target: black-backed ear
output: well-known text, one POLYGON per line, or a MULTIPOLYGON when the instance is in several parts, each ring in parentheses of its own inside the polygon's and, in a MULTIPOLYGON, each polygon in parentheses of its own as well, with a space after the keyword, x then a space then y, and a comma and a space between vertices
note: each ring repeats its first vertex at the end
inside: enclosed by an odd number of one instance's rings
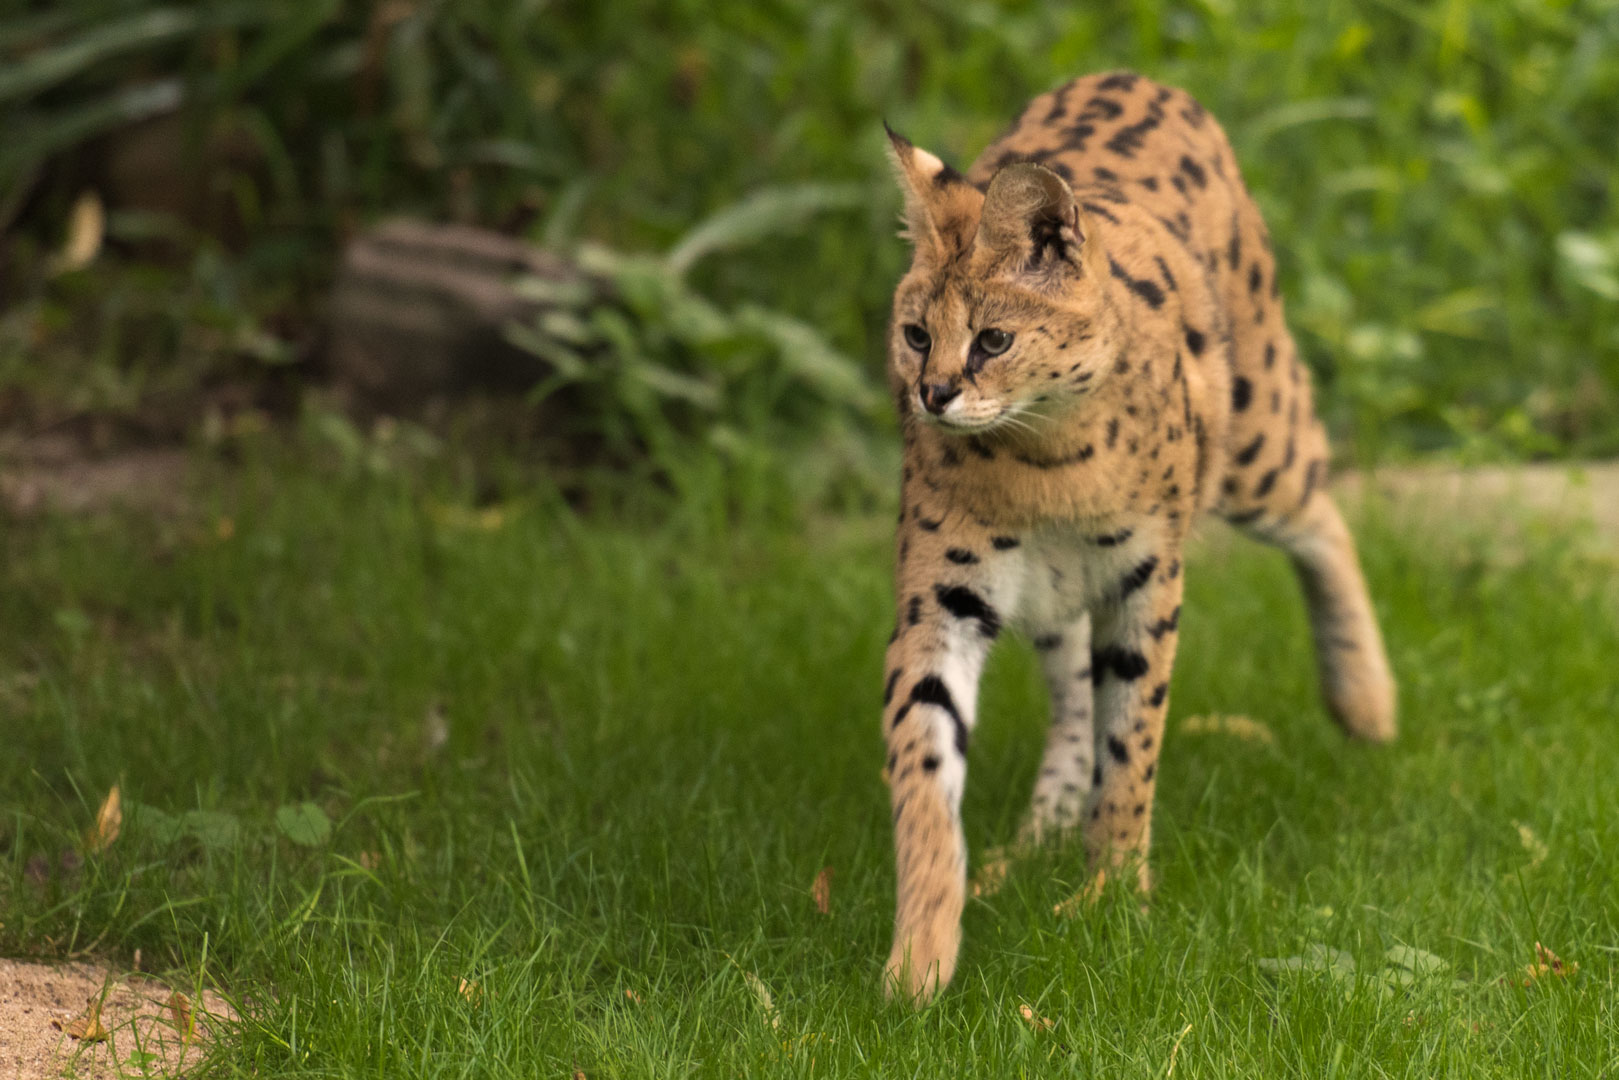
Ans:
POLYGON ((1053 171, 1033 162, 1014 163, 998 171, 988 184, 974 245, 1007 257, 1015 257, 1021 270, 1043 272, 1064 267, 1079 268, 1079 248, 1084 241, 1076 198, 1066 181, 1053 171))
POLYGON ((921 250, 961 250, 969 237, 970 225, 982 203, 983 195, 954 168, 893 130, 885 123, 889 155, 905 199, 904 218, 906 227, 903 235, 921 250))

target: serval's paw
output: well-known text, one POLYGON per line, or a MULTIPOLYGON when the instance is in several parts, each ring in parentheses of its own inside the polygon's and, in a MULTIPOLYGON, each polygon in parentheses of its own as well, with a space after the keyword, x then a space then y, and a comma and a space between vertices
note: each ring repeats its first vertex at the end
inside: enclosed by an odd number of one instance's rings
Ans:
POLYGON ((960 943, 959 919, 940 919, 909 934, 897 937, 885 968, 884 983, 885 995, 891 999, 898 998, 918 1008, 928 1004, 949 981, 953 975, 960 943))

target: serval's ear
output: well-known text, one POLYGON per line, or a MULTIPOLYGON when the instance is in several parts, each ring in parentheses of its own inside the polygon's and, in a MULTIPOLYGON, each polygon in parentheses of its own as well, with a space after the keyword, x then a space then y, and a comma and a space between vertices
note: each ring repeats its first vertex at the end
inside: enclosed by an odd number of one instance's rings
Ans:
POLYGON ((884 123, 889 142, 889 155, 905 199, 903 236, 911 241, 919 254, 948 258, 966 250, 984 196, 955 169, 933 154, 916 146, 884 123))
POLYGON ((1084 241, 1077 202, 1070 186, 1060 175, 1034 162, 1011 163, 997 172, 988 184, 974 245, 1012 264, 1020 272, 1044 275, 1080 270, 1080 248, 1084 241))

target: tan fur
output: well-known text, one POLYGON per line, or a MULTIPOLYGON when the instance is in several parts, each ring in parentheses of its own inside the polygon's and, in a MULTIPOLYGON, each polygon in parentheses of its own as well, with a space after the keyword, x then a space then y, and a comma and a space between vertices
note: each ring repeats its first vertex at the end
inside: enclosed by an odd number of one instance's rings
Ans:
POLYGON ((887 656, 884 719, 896 835, 898 899, 889 986, 920 1002, 948 982, 956 965, 967 862, 958 814, 982 662, 1003 623, 1031 633, 1044 658, 1055 716, 1023 841, 1079 828, 1097 869, 1134 865, 1144 886, 1152 804, 1183 585, 1181 549, 1196 515, 1208 509, 1291 553, 1306 591, 1328 705, 1349 734, 1382 741, 1394 736, 1394 688, 1351 538, 1324 487, 1329 452, 1304 369, 1284 322, 1268 235, 1220 126, 1187 94, 1126 73, 1083 77, 1031 102, 1015 125, 963 175, 896 135, 891 144, 916 260, 896 290, 888 372, 905 433, 902 515, 897 537, 897 628, 887 656), (1013 335, 1004 353, 990 354, 989 328, 1013 335), (907 344, 906 327, 929 336, 925 350, 907 344))

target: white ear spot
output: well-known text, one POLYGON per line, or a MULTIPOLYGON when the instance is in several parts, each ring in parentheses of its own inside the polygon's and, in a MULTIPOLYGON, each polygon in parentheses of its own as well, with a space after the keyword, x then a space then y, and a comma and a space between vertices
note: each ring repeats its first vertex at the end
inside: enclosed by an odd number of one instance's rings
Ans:
POLYGON ((937 176, 945 167, 944 162, 937 156, 916 146, 913 150, 913 160, 918 170, 930 178, 937 176))

